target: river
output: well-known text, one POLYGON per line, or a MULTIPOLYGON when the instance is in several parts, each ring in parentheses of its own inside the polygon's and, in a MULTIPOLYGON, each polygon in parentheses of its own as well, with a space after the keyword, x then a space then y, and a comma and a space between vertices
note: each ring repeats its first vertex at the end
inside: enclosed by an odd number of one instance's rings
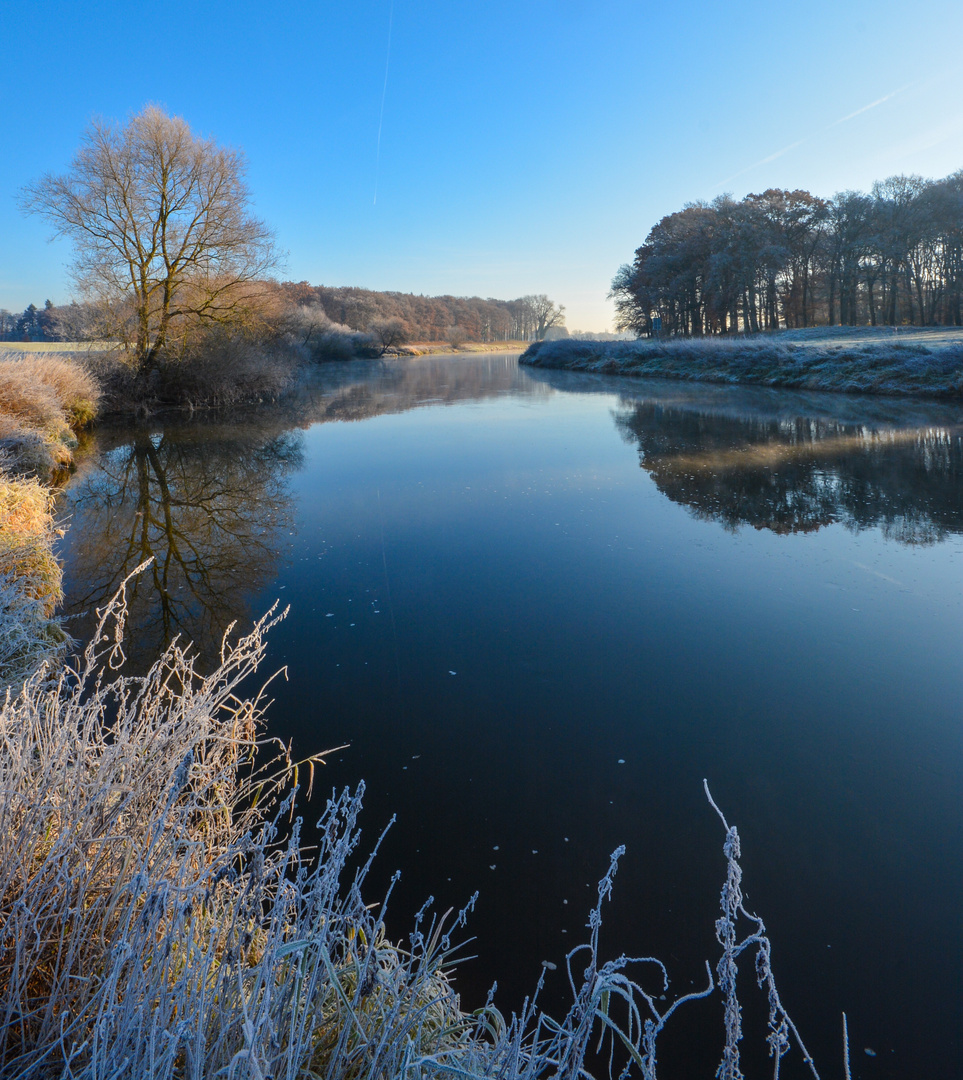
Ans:
MULTIPOLYGON (((62 497, 67 608, 74 636, 89 634, 93 610, 148 553, 155 563, 131 588, 130 664, 143 667, 176 632, 192 640, 207 663, 230 620, 250 621, 279 598, 291 611, 270 637, 269 670, 287 665, 289 679, 272 684, 271 730, 304 754, 347 743, 317 775, 314 814, 331 788, 366 780, 366 841, 397 815, 375 862, 370 901, 400 867, 387 924, 397 940, 430 894, 440 912, 480 893, 469 927, 475 938, 455 978, 466 1005, 479 1006, 497 978, 496 1004, 514 1011, 546 968, 545 1003, 565 1007, 564 954, 587 936, 586 919, 613 848, 626 845, 602 929, 602 953, 661 957, 673 982, 669 996, 695 988, 719 954, 713 930, 725 871, 723 827, 705 800, 702 778, 742 839, 747 906, 766 920, 779 992, 825 1076, 841 1075, 841 1012, 848 1015, 854 1077, 941 1077, 960 1075, 963 860, 963 604, 963 412, 947 404, 643 381, 521 369, 512 355, 365 362, 321 368, 296 404, 102 430, 62 497)), ((722 1045, 718 997, 674 1017, 659 1048, 665 1075, 713 1075, 722 1045)), ((759 1006, 747 1006, 747 1061, 758 1059, 759 1006)), ((742 977, 746 1003, 756 995, 750 964, 742 977)))

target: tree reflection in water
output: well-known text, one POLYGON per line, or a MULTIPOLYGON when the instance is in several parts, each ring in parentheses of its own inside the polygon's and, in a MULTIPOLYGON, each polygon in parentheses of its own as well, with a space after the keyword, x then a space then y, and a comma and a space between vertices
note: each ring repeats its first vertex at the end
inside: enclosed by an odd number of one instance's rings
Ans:
POLYGON ((746 524, 780 533, 811 532, 834 522, 855 530, 878 526, 887 538, 914 544, 932 543, 963 530, 963 430, 958 426, 901 427, 849 424, 828 419, 740 416, 696 408, 670 407, 653 400, 625 401, 616 413, 616 424, 626 440, 639 446, 641 467, 650 474, 660 491, 701 519, 718 521, 730 530, 746 524))
POLYGON ((97 607, 102 607, 136 566, 152 556, 153 564, 130 586, 128 655, 135 666, 147 666, 176 634, 192 642, 203 658, 215 658, 226 625, 252 615, 246 600, 276 575, 294 519, 287 491, 287 477, 302 464, 302 429, 314 423, 357 421, 420 407, 518 394, 546 397, 552 392, 519 371, 513 355, 467 357, 454 364, 444 358, 388 363, 380 361, 325 365, 299 387, 299 394, 279 405, 241 411, 227 418, 207 418, 99 432, 86 469, 72 479, 60 503, 71 532, 64 550, 70 631, 81 641, 89 640, 97 607))
POLYGON ((247 613, 246 598, 275 575, 284 545, 281 537, 291 530, 293 518, 285 479, 301 462, 301 433, 247 418, 242 422, 179 424, 101 435, 97 467, 75 479, 66 491, 62 510, 72 531, 66 557, 71 632, 82 641, 89 639, 96 608, 104 605, 126 576, 149 557, 154 561, 129 587, 130 624, 134 629, 124 646, 135 667, 150 663, 175 635, 194 642, 203 659, 215 656, 227 624, 247 613))

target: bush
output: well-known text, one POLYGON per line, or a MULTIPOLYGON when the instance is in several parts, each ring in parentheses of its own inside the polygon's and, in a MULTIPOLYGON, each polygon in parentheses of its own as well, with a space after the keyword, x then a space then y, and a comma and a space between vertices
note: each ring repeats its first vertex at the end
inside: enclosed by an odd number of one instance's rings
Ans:
POLYGON ((375 358, 383 354, 383 347, 375 333, 365 333, 332 321, 319 305, 300 305, 288 314, 283 338, 305 359, 315 363, 346 361, 362 358, 375 358))
POLYGON ((297 358, 293 351, 276 342, 268 342, 218 333, 209 335, 203 342, 191 349, 180 359, 161 363, 155 391, 163 403, 190 406, 224 406, 276 400, 291 383, 297 367, 297 358))
POLYGON ((354 330, 336 324, 332 325, 314 337, 308 347, 308 357, 315 362, 349 361, 356 359, 377 358, 381 353, 381 349, 373 335, 354 330))
POLYGON ((298 351, 288 342, 269 338, 213 332, 204 339, 195 343, 177 358, 164 358, 148 379, 141 378, 122 351, 106 352, 90 356, 89 366, 101 385, 105 411, 111 414, 146 415, 161 407, 184 407, 191 408, 229 406, 275 400, 288 389, 295 377, 299 362, 298 351))

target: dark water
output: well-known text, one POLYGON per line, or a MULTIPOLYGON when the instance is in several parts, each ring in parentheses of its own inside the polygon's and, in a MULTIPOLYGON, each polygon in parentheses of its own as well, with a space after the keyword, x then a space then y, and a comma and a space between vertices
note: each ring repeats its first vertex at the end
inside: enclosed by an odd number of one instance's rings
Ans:
MULTIPOLYGON (((653 383, 519 370, 511 357, 424 360, 326 369, 298 407, 100 433, 98 453, 66 490, 68 599, 72 612, 90 611, 148 553, 156 562, 133 587, 132 663, 145 664, 175 631, 192 638, 209 657, 227 621, 259 615, 279 596, 292 610, 271 637, 271 666, 289 665, 290 681, 274 685, 273 729, 301 754, 348 742, 321 774, 321 792, 365 778, 369 840, 397 813, 371 878, 371 900, 400 867, 389 928, 400 939, 428 894, 442 911, 480 892, 471 927, 478 940, 457 979, 466 1004, 477 1005, 497 977, 496 1004, 515 1010, 548 960, 547 1003, 564 1007, 564 953, 586 937, 585 920, 612 849, 627 845, 602 929, 604 954, 659 955, 679 994, 704 979, 704 959, 717 960, 713 925, 725 870, 722 827, 703 798, 702 778, 742 836, 747 903, 767 921, 781 994, 825 1076, 842 1076, 841 1011, 848 1013, 855 1077, 953 1077, 961 1074, 963 815, 961 552, 963 541, 963 440, 960 409, 932 404, 653 383)), ((713 1076, 722 1042, 718 998, 678 1016, 660 1044, 664 1076, 713 1076)), ((759 1009, 747 1007, 747 1044, 756 1033, 759 1009)), ((744 1000, 755 996, 747 966, 744 1000)))

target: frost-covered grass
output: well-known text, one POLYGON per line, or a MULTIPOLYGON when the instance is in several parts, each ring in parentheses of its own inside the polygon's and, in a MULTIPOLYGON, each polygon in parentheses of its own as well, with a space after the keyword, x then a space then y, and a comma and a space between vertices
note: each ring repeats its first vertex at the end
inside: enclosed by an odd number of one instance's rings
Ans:
POLYGON ((71 463, 71 450, 76 446, 75 432, 88 425, 95 418, 100 395, 98 383, 82 361, 42 352, 0 357, 0 448, 8 454, 7 468, 17 472, 46 475, 71 463))
POLYGON ((851 328, 829 328, 825 330, 791 331, 753 337, 679 338, 615 342, 596 342, 566 339, 533 343, 519 362, 543 367, 732 384, 745 383, 800 389, 955 398, 963 397, 963 330, 900 332, 875 330, 865 335, 851 328))
POLYGON ((39 482, 70 464, 77 441, 74 432, 87 425, 95 415, 99 394, 98 384, 82 364, 62 356, 34 353, 0 359, 0 687, 17 686, 42 662, 61 652, 68 639, 52 615, 61 595, 61 570, 52 551, 56 533, 50 492, 39 482))
POLYGON ((61 598, 61 568, 54 555, 53 545, 56 534, 51 493, 34 478, 5 476, 0 466, 0 693, 9 685, 16 687, 42 663, 62 651, 67 639, 58 622, 51 617, 61 598))
MULTIPOLYGON (((123 591, 105 613, 84 658, 53 681, 40 673, 3 704, 0 718, 0 1073, 7 1080, 124 1077, 152 1080, 359 1078, 496 1077, 513 1080, 588 1076, 594 1059, 610 1070, 609 1043, 629 1074, 655 1080, 657 1037, 682 1005, 714 993, 715 980, 707 962, 705 988, 672 998, 665 966, 655 958, 600 960, 599 931, 621 852, 614 854, 589 917, 589 940, 566 958, 573 1003, 562 1019, 552 1019, 538 1005, 539 986, 517 1016, 505 1018, 491 1004, 471 1014, 463 1010, 447 974, 457 960, 467 909, 450 924, 423 911, 404 945, 391 943, 384 934, 387 899, 368 905, 363 890, 372 855, 357 869, 362 788, 332 795, 318 825, 319 849, 306 854, 293 810, 299 776, 312 779, 319 756, 298 764, 262 735, 264 692, 245 697, 274 617, 271 612, 248 635, 224 640, 219 668, 203 676, 187 651, 175 642, 143 678, 123 675, 123 591)), ((723 952, 716 969, 723 998, 719 1027, 721 1080, 738 1080, 741 1025, 736 987, 742 954, 755 953, 755 974, 769 1001, 769 1042, 776 1064, 794 1041, 807 1054, 774 989, 765 927, 743 905, 738 833, 724 821, 727 875, 716 932, 723 952)))

